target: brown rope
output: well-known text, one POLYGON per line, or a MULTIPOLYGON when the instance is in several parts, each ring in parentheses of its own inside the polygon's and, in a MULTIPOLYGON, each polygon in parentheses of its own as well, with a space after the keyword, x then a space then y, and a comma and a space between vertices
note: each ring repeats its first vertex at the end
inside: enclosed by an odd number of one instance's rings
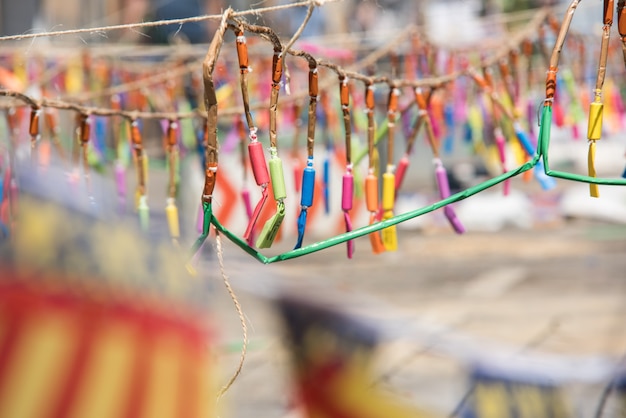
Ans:
POLYGON ((240 303, 235 293, 230 284, 229 279, 225 271, 223 256, 223 250, 220 232, 216 230, 216 251, 221 275, 225 286, 232 300, 239 318, 241 325, 243 337, 243 341, 239 364, 229 380, 219 391, 217 397, 218 400, 226 393, 236 380, 242 371, 246 356, 248 343, 248 331, 244 313, 240 303))

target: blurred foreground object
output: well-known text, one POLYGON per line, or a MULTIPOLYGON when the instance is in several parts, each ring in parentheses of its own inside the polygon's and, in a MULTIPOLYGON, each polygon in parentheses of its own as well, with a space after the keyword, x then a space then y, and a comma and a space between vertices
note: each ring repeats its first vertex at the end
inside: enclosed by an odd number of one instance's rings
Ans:
POLYGON ((372 385, 373 377, 372 368, 374 353, 378 340, 375 330, 371 327, 337 311, 301 300, 283 298, 278 302, 287 330, 288 337, 292 345, 291 350, 295 377, 298 387, 298 400, 305 411, 305 416, 319 418, 337 418, 348 417, 371 418, 393 417, 398 418, 409 417, 414 418, 435 416, 405 404, 372 385))
MULTIPOLYGON (((578 367, 573 375, 564 373, 573 363, 564 358, 552 357, 547 362, 537 357, 515 358, 492 351, 485 345, 481 345, 481 356, 461 354, 462 346, 455 347, 458 358, 468 355, 462 362, 468 371, 468 388, 453 412, 443 411, 445 415, 425 412, 415 406, 394 398, 392 394, 376 386, 375 354, 377 347, 384 345, 392 335, 398 336, 395 331, 386 330, 382 322, 346 313, 344 309, 350 305, 350 301, 312 302, 301 297, 282 296, 276 301, 285 324, 293 366, 293 379, 297 387, 297 400, 305 417, 326 418, 430 417, 443 416, 466 418, 566 418, 580 415, 581 404, 573 401, 568 392, 575 380, 584 376, 584 367, 578 367)), ((611 373, 611 387, 615 389, 615 396, 611 396, 611 404, 624 403, 626 380, 622 366, 618 365, 611 373)), ((445 351, 442 339, 431 347, 434 353, 445 351)), ((594 398, 585 398, 585 402, 597 402, 594 398)), ((625 416, 621 414, 608 416, 625 416)))
POLYGON ((498 417, 503 418, 511 417, 546 418, 550 417, 557 418, 565 418, 571 415, 562 390, 548 378, 543 377, 523 376, 507 374, 493 368, 477 367, 472 374, 471 396, 467 406, 461 415, 464 418, 498 417))
POLYGON ((85 188, 67 179, 62 171, 50 167, 44 175, 29 167, 17 180, 20 193, 15 232, 2 248, 0 274, 0 416, 18 418, 49 416, 66 417, 214 417, 215 391, 207 346, 212 337, 202 303, 204 295, 184 270, 183 265, 166 240, 146 240, 134 225, 108 215, 105 202, 116 202, 114 189, 97 176, 93 176, 91 185, 98 195, 87 194, 85 188))

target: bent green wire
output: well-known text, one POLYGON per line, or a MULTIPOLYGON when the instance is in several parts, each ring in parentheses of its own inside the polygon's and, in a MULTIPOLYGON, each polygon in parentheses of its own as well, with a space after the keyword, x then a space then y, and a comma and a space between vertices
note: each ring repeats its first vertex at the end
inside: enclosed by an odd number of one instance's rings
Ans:
POLYGON ((222 225, 217 218, 212 215, 210 204, 204 202, 204 226, 202 235, 198 238, 192 249, 193 253, 198 250, 208 235, 210 223, 231 241, 247 253, 262 263, 267 264, 293 259, 326 249, 409 220, 434 211, 452 203, 458 202, 481 192, 535 167, 542 158, 545 173, 549 176, 587 183, 593 183, 605 185, 626 185, 626 179, 620 179, 598 178, 551 170, 548 163, 548 151, 551 127, 552 111, 550 106, 544 106, 542 112, 537 151, 532 160, 512 170, 428 206, 407 212, 382 221, 353 230, 313 244, 270 257, 264 255, 248 245, 245 241, 222 225))
POLYGON ((577 174, 549 169, 549 157, 548 153, 550 141, 552 118, 552 106, 543 105, 541 117, 541 122, 538 139, 538 149, 541 156, 542 156, 544 168, 546 175, 557 178, 586 183, 590 184, 607 185, 626 185, 626 179, 622 178, 603 178, 577 174))
POLYGON ((487 181, 428 206, 395 216, 389 219, 359 228, 307 246, 296 249, 271 257, 267 257, 248 245, 245 241, 222 225, 216 217, 211 217, 210 221, 218 231, 222 233, 235 244, 259 261, 265 264, 283 261, 299 257, 323 250, 392 226, 431 212, 443 207, 449 204, 463 200, 533 168, 540 159, 538 154, 531 160, 517 168, 487 181))
MULTIPOLYGON (((551 106, 544 106, 542 110, 537 150, 532 160, 512 170, 428 206, 413 210, 373 224, 362 227, 346 233, 271 257, 266 256, 249 246, 247 242, 223 226, 213 214, 209 203, 203 203, 204 216, 203 231, 192 247, 192 254, 196 253, 209 234, 211 224, 231 241, 247 253, 262 263, 267 264, 293 259, 326 249, 412 219, 434 211, 452 203, 458 202, 481 192, 517 175, 532 169, 542 160, 546 175, 567 180, 605 185, 626 185, 626 179, 617 179, 593 177, 553 170, 549 168, 548 150, 550 141, 552 114, 551 106)), ((384 135, 384 128, 377 133, 377 137, 384 135)))

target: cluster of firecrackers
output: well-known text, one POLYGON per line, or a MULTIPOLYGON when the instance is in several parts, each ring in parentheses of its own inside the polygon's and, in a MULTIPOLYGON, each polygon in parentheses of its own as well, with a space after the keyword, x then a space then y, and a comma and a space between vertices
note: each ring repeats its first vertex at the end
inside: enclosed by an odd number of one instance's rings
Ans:
POLYGON ((606 76, 611 48, 609 34, 616 6, 622 42, 624 3, 605 2, 595 88, 591 99, 587 93, 587 37, 568 31, 578 2, 572 2, 561 25, 553 14, 541 10, 506 48, 470 51, 439 47, 415 33, 381 59, 379 65, 389 64, 390 75, 367 75, 347 69, 360 63, 342 58, 340 64, 326 61, 304 51, 286 50, 277 35, 269 28, 230 18, 212 49, 209 83, 205 58, 202 79, 195 73, 201 62, 193 55, 165 60, 162 74, 154 74, 154 66, 83 51, 77 58, 58 63, 46 55, 25 62, 16 51, 2 57, 2 90, 7 138, 3 145, 3 232, 12 230, 10 197, 16 194, 11 165, 26 150, 33 165, 44 172, 54 158, 67 167, 70 181, 88 183, 92 171, 113 172, 121 212, 129 201, 144 232, 151 229, 147 179, 151 167, 164 165, 168 173, 164 210, 172 243, 180 246, 181 232, 178 204, 181 164, 189 164, 188 156, 198 155, 206 178, 198 213, 198 229, 201 235, 191 249, 194 254, 210 232, 212 222, 220 223, 211 206, 217 179, 218 154, 238 153, 243 182, 239 192, 226 203, 244 207, 248 225, 228 225, 231 238, 245 242, 245 249, 255 255, 282 239, 281 228, 288 213, 297 212, 295 254, 306 254, 305 233, 320 196, 325 214, 341 209, 345 232, 329 239, 315 250, 346 241, 348 258, 353 258, 356 236, 369 235, 373 253, 397 250, 399 244, 395 226, 406 214, 396 213, 395 204, 399 192, 410 192, 405 185, 414 154, 431 149, 438 203, 426 212, 441 208, 453 231, 461 235, 466 230, 451 204, 500 182, 506 196, 512 187, 510 179, 520 173, 526 181, 534 177, 544 191, 556 187, 555 177, 589 182, 591 195, 598 197, 598 184, 622 184, 624 180, 596 178, 595 148, 608 126, 619 130, 625 109, 619 93, 620 84, 606 76), (571 129, 573 139, 588 107, 589 176, 582 176, 550 170, 548 160, 551 120, 560 128, 571 129), (494 178, 466 191, 450 190, 446 162, 456 152, 477 154, 494 178), (285 171, 279 152, 287 142, 287 133, 292 133, 293 185, 300 202, 290 206, 285 171), (538 119, 537 110, 540 79, 537 74, 547 62, 546 96, 538 119), (582 56, 557 74, 561 49, 570 48, 582 56), (147 123, 156 119, 163 148, 158 154, 147 123), (127 200, 127 169, 136 171, 135 198, 127 200), (358 202, 369 212, 369 222, 363 224, 353 215, 358 202), (74 115, 73 130, 62 129, 64 117, 74 115), (331 172, 332 160, 346 166, 342 173, 331 172), (309 94, 295 95, 290 87, 300 87, 309 94), (248 189, 249 172, 259 189, 248 189), (342 190, 339 202, 331 198, 334 189, 342 190), (231 31, 235 38, 234 45, 223 40, 231 31), (299 136, 306 124, 306 141, 299 141, 299 136), (555 37, 552 55, 546 45, 555 37), (317 168, 321 168, 321 182, 315 179, 317 168), (316 149, 323 149, 322 156, 314 159, 316 149), (265 40, 273 44, 270 56, 265 40), (305 148, 306 160, 298 157, 305 148))

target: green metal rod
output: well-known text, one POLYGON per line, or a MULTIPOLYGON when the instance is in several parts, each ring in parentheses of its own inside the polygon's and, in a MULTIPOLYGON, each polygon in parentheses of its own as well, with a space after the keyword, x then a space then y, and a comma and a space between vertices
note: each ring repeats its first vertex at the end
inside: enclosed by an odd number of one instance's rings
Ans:
POLYGON ((268 258, 253 248, 248 245, 246 241, 241 239, 240 237, 236 235, 226 228, 218 221, 216 217, 213 217, 211 221, 217 230, 222 233, 232 242, 238 246, 250 255, 265 264, 269 263, 267 262, 268 258))
POLYGON ((283 261, 303 256, 335 246, 356 238, 390 227, 441 208, 449 204, 463 200, 533 168, 539 160, 538 153, 534 158, 518 168, 486 181, 478 185, 453 195, 445 199, 428 206, 395 216, 392 218, 359 228, 307 246, 270 257, 265 256, 249 246, 246 242, 219 223, 216 217, 212 217, 211 223, 230 240, 259 261, 265 264, 283 261))
POLYGON ((552 107, 543 105, 540 129, 537 148, 542 156, 544 168, 546 175, 557 178, 580 182, 603 185, 626 185, 626 179, 617 179, 593 177, 586 175, 582 175, 576 174, 553 170, 549 169, 549 157, 548 153, 550 140, 552 119, 552 107))
MULTIPOLYGON (((192 252, 196 253, 209 234, 209 225, 213 224, 218 231, 224 234, 227 238, 261 263, 266 264, 288 260, 306 255, 329 248, 409 220, 434 211, 447 205, 463 200, 533 168, 537 165, 542 158, 545 172, 548 176, 581 182, 608 185, 626 185, 626 179, 595 178, 588 176, 549 170, 548 155, 552 117, 552 106, 543 106, 537 149, 533 159, 513 170, 507 172, 428 206, 395 216, 389 219, 365 226, 301 248, 293 250, 271 257, 267 257, 248 245, 247 242, 224 227, 217 218, 212 215, 211 204, 203 203, 204 217, 203 232, 193 245, 192 252)), ((377 131, 376 142, 386 135, 386 123, 377 131)), ((355 164, 367 155, 365 151, 355 159, 355 164)))

